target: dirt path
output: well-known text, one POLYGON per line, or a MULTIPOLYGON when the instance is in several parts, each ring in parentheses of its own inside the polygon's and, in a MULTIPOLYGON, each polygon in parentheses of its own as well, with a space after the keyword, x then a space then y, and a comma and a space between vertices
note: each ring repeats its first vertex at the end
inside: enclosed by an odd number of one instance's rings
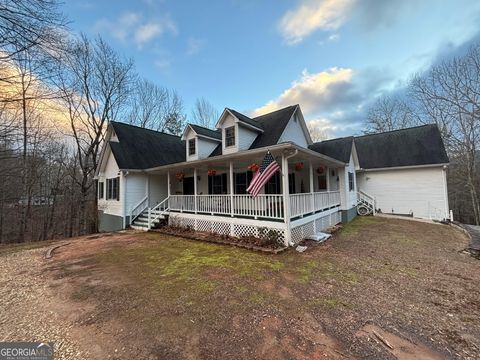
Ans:
POLYGON ((20 251, 0 256, 0 341, 53 341, 55 345, 55 359, 89 359, 88 353, 82 349, 72 332, 74 323, 68 319, 63 311, 59 311, 62 305, 58 300, 51 286, 51 280, 43 271, 45 263, 42 257, 47 248, 36 248, 38 249, 20 251))

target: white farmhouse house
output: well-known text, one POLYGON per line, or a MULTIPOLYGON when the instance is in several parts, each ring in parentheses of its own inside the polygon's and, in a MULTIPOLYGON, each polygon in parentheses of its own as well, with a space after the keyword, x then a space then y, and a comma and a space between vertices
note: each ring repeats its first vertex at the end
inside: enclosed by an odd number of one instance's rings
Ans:
POLYGON ((441 220, 449 217, 446 181, 446 168, 448 160, 437 126, 430 125, 379 134, 356 137, 349 137, 313 143, 310 137, 299 104, 253 118, 248 117, 234 110, 225 108, 214 130, 189 123, 180 137, 117 122, 110 122, 96 177, 98 184, 98 206, 101 231, 119 230, 129 226, 146 229, 153 227, 162 219, 171 224, 235 236, 256 236, 263 228, 273 232, 288 245, 293 245, 305 237, 340 222, 348 222, 356 215, 358 204, 364 209, 441 220), (246 190, 253 176, 252 168, 261 163, 268 149, 282 168, 268 182, 256 198, 252 198, 246 190))

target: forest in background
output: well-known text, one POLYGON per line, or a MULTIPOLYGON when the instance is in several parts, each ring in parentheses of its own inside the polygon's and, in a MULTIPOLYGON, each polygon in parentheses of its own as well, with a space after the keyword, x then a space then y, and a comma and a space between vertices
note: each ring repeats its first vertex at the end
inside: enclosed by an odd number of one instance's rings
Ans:
MULTIPOLYGON (((56 0, 4 0, 0 4, 0 243, 35 241, 63 237, 70 237, 95 232, 97 228, 96 189, 94 178, 108 122, 116 120, 178 135, 183 129, 187 117, 181 96, 173 89, 161 87, 139 76, 136 72, 133 60, 120 56, 101 36, 92 39, 83 34, 75 34, 68 29, 68 20, 61 12, 61 3, 56 0)), ((218 117, 218 111, 205 99, 199 98, 192 110, 191 121, 204 126, 212 126, 218 117)))
MULTIPOLYGON (((35 241, 94 233, 97 228, 96 192, 94 177, 108 122, 116 120, 178 135, 183 130, 187 116, 181 96, 175 90, 162 87, 142 78, 137 74, 133 60, 120 55, 101 37, 91 38, 71 32, 58 0, 4 0, 0 5, 0 243, 35 241)), ((457 221, 480 224, 478 157, 480 77, 480 48, 474 46, 464 55, 449 59, 414 77, 405 91, 391 93, 378 99, 368 111, 365 127, 365 133, 381 132, 428 123, 438 123, 451 161, 448 178, 450 206, 457 221)), ((213 127, 220 112, 204 98, 198 98, 188 120, 206 127, 213 127)), ((322 140, 326 135, 322 129, 310 128, 315 140, 322 140)))

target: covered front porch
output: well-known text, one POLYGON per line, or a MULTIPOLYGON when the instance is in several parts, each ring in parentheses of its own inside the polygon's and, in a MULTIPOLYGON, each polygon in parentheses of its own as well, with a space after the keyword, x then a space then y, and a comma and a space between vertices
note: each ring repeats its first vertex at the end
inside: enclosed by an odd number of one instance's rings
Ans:
MULTIPOLYGON (((271 149, 271 153, 279 164, 281 169, 263 187, 255 199, 246 191, 254 175, 252 168, 261 163, 267 151, 246 152, 184 163, 161 169, 154 169, 148 172, 151 184, 160 181, 165 181, 167 190, 166 199, 159 199, 158 204, 162 203, 161 208, 173 213, 193 214, 283 222, 290 221, 323 212, 340 207, 341 202, 340 189, 340 173, 344 168, 345 164, 306 149, 301 150, 281 147, 277 149, 271 149)), ((155 211, 155 204, 149 201, 151 208, 155 211)))

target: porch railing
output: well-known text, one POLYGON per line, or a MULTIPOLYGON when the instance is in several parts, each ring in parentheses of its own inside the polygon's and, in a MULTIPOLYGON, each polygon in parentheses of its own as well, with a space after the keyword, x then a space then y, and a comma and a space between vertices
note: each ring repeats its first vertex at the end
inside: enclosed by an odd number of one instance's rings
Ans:
MULTIPOLYGON (((254 198, 247 194, 236 194, 234 195, 226 194, 224 195, 170 195, 169 202, 169 207, 170 211, 195 213, 203 214, 257 218, 280 220, 284 219, 284 207, 282 194, 261 194, 254 198)), ((291 219, 311 213, 326 210, 340 205, 340 194, 338 190, 331 192, 323 192, 311 193, 291 194, 289 198, 290 212, 291 219)))
POLYGON ((292 218, 296 217, 303 216, 310 213, 317 212, 332 208, 340 205, 340 191, 332 191, 330 192, 321 192, 311 193, 291 194, 290 197, 290 215, 292 218))

